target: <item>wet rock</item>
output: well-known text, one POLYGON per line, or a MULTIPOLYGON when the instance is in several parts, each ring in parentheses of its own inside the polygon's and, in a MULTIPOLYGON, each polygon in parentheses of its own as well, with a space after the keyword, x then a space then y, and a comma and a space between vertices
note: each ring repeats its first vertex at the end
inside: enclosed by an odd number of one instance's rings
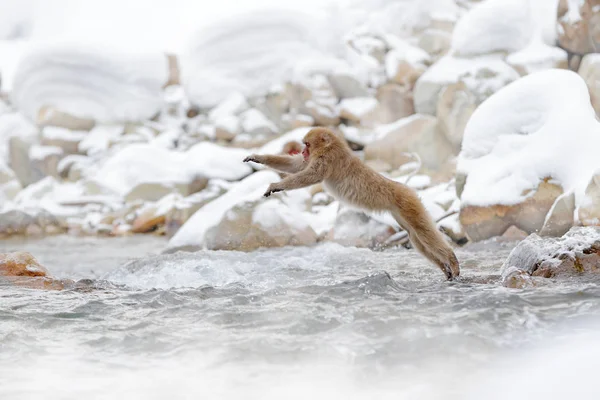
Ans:
POLYGON ((563 194, 563 188, 547 179, 542 181, 532 194, 519 204, 509 205, 475 206, 463 205, 460 211, 460 221, 471 241, 478 241, 502 235, 510 226, 514 225, 528 233, 539 232, 544 225, 547 215, 559 196, 563 194))
POLYGON ((229 250, 250 251, 264 247, 280 247, 289 245, 304 246, 316 243, 317 235, 311 227, 301 219, 297 218, 289 208, 276 199, 266 201, 248 202, 237 205, 226 213, 220 223, 207 231, 206 236, 206 247, 211 250, 229 250))
POLYGON ((364 150, 364 160, 380 160, 396 168, 408 162, 413 161, 415 157, 411 153, 418 154, 424 168, 434 170, 440 169, 454 153, 454 149, 441 131, 436 118, 423 115, 415 115, 378 128, 381 134, 382 138, 367 144, 364 150))
POLYGON ((455 151, 460 151, 463 136, 466 124, 476 107, 476 101, 475 96, 471 93, 463 82, 459 82, 443 88, 440 92, 437 107, 437 115, 440 122, 440 126, 446 137, 454 147, 455 151))
MULTIPOLYGON (((557 18, 557 29, 558 35, 557 40, 560 47, 572 53, 582 56, 589 53, 597 52, 600 47, 600 0, 586 0, 578 1, 560 0, 558 5, 557 18)), ((576 65, 571 66, 577 69, 576 65)))
POLYGON ((585 191, 585 198, 578 209, 578 218, 580 223, 585 226, 594 225, 600 225, 600 170, 592 177, 585 191))
POLYGON ((42 128, 49 126, 62 128, 74 131, 90 131, 95 125, 95 121, 91 119, 76 117, 58 109, 57 108, 48 106, 49 107, 41 107, 37 115, 36 124, 42 128))
POLYGON ((564 194, 557 198, 547 215, 544 224, 539 233, 542 236, 553 236, 555 237, 564 235, 574 224, 575 200, 575 195, 572 191, 571 193, 564 194))
POLYGON ((569 278, 598 277, 600 272, 600 227, 573 227, 566 234, 559 238, 543 238, 536 234, 531 234, 514 248, 502 266, 502 276, 508 276, 516 269, 534 277, 555 278, 569 278))
POLYGON ((589 54, 584 56, 578 71, 579 75, 584 79, 588 87, 592 105, 597 115, 600 115, 600 54, 589 54))
POLYGON ((379 246, 395 233, 395 230, 390 226, 377 221, 371 218, 362 212, 351 210, 342 210, 337 217, 334 226, 326 236, 326 240, 331 241, 347 246, 375 248, 379 246))
POLYGON ((534 282, 529 274, 525 271, 514 267, 509 267, 502 275, 502 285, 505 287, 515 289, 522 289, 535 286, 534 282))
POLYGON ((16 252, 12 253, 0 253, 0 278, 16 285, 34 289, 59 290, 63 290, 65 286, 72 283, 71 281, 64 281, 55 279, 49 276, 47 269, 41 265, 35 257, 29 253, 25 252, 16 252))

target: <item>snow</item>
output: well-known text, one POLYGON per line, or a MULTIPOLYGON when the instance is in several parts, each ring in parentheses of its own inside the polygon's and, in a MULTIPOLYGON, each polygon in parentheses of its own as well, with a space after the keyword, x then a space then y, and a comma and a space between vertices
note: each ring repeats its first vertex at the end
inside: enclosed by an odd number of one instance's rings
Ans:
POLYGON ((221 196, 207 204, 200 209, 181 227, 168 243, 167 250, 170 250, 189 246, 198 247, 204 246, 204 237, 207 231, 218 224, 226 213, 237 205, 245 202, 259 200, 266 190, 269 184, 280 180, 279 175, 272 171, 258 171, 232 186, 230 190, 221 196))
POLYGON ((92 178, 102 185, 122 195, 126 194, 131 188, 141 183, 153 182, 168 183, 181 183, 190 182, 195 178, 201 176, 230 180, 238 180, 252 172, 251 167, 243 161, 248 151, 241 149, 225 148, 209 142, 202 142, 190 148, 187 152, 177 152, 150 144, 132 144, 122 149, 107 160, 99 169, 92 178))
POLYGON ((385 63, 385 68, 388 79, 393 79, 397 74, 397 68, 401 61, 404 61, 413 66, 425 67, 431 60, 429 54, 420 48, 412 45, 405 41, 392 35, 387 35, 386 38, 392 49, 386 54, 385 63))
POLYGON ((557 47, 547 45, 540 41, 534 40, 530 45, 519 51, 509 55, 506 60, 510 64, 516 66, 521 66, 525 71, 528 74, 548 69, 553 67, 562 61, 566 64, 567 58, 567 52, 557 47))
POLYGON ((58 156, 62 156, 64 152, 62 148, 55 146, 32 145, 29 150, 29 158, 32 160, 43 160, 48 157, 54 155, 58 156))
POLYGON ((82 131, 74 131, 67 129, 58 127, 48 126, 43 128, 42 133, 42 137, 49 140, 57 140, 77 142, 83 140, 88 134, 88 132, 82 131))
POLYGON ((124 127, 121 125, 98 125, 93 128, 79 144, 78 149, 80 151, 90 155, 100 152, 106 151, 109 147, 112 141, 114 141, 121 136, 124 131, 124 127))
POLYGON ((347 98, 342 100, 338 106, 340 111, 341 115, 346 115, 351 116, 360 120, 363 117, 374 110, 379 104, 376 98, 369 97, 357 97, 353 98, 347 98))
POLYGON ((277 132, 278 130, 274 123, 269 120, 264 114, 255 108, 250 108, 252 109, 247 110, 240 115, 241 122, 243 131, 248 133, 258 131, 264 131, 277 132))
POLYGON ((283 225, 286 226, 291 227, 299 231, 306 229, 309 225, 305 219, 300 217, 292 211, 292 209, 277 199, 271 199, 260 203, 255 207, 252 218, 253 223, 261 226, 267 230, 275 228, 283 225))
POLYGON ((182 81, 190 100, 202 107, 214 106, 233 93, 240 92, 245 96, 264 94, 275 84, 281 83, 292 76, 299 60, 312 60, 322 58, 329 58, 323 47, 330 41, 331 35, 326 28, 323 19, 306 11, 295 11, 273 8, 263 8, 258 11, 237 14, 199 29, 193 37, 191 44, 181 63, 182 81))
POLYGON ((37 128, 20 113, 8 113, 0 115, 0 160, 8 160, 9 155, 8 152, 8 142, 11 137, 16 136, 26 140, 29 140, 37 137, 37 128))
POLYGON ((259 149, 255 149, 254 153, 261 154, 277 154, 281 153, 285 144, 290 141, 296 141, 302 143, 304 136, 313 128, 309 127, 302 127, 290 131, 279 137, 269 142, 264 145, 259 149))
POLYGON ((458 58, 447 55, 441 58, 429 68, 425 72, 416 82, 414 92, 414 100, 416 112, 435 115, 437 106, 438 94, 444 86, 463 81, 471 92, 481 101, 507 84, 519 78, 519 74, 498 55, 486 55, 473 58, 458 58))
POLYGON ((583 199, 585 189, 594 172, 600 165, 596 150, 600 145, 600 124, 591 105, 587 86, 581 77, 572 71, 556 69, 533 73, 508 85, 489 98, 477 108, 466 126, 461 150, 457 164, 457 172, 468 175, 461 198, 463 206, 470 205, 517 204, 525 199, 524 191, 536 188, 543 177, 551 177, 559 182, 565 191, 575 190, 577 205, 583 199))
POLYGON ((14 80, 11 96, 15 105, 30 119, 35 120, 41 107, 52 105, 62 111, 78 117, 89 118, 104 122, 116 122, 133 121, 152 118, 159 110, 163 104, 162 87, 167 81, 168 74, 166 57, 159 53, 127 53, 98 46, 67 44, 60 44, 35 46, 21 58, 14 80))
POLYGON ((250 107, 244 95, 238 92, 234 92, 222 100, 219 104, 212 108, 208 115, 210 121, 215 122, 220 119, 232 116, 236 116, 250 107))

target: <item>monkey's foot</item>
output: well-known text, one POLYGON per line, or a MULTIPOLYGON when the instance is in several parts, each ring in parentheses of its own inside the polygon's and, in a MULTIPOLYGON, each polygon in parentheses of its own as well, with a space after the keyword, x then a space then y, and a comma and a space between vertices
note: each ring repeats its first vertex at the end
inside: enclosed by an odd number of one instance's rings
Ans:
POLYGON ((445 263, 443 264, 442 265, 442 271, 445 274, 448 281, 451 281, 458 277, 460 273, 458 266, 459 265, 453 266, 456 268, 451 268, 454 267, 449 264, 445 263))

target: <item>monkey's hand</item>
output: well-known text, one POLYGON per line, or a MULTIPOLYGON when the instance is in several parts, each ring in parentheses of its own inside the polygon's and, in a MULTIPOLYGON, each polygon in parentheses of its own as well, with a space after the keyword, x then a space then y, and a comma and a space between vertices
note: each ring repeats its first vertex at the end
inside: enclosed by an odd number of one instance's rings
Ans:
POLYGON ((276 186, 276 184, 270 184, 267 190, 264 194, 264 197, 268 197, 273 193, 283 191, 283 189, 276 186))
POLYGON ((243 162, 253 162, 261 164, 263 163, 261 159, 261 156, 256 154, 252 154, 244 159, 243 162))

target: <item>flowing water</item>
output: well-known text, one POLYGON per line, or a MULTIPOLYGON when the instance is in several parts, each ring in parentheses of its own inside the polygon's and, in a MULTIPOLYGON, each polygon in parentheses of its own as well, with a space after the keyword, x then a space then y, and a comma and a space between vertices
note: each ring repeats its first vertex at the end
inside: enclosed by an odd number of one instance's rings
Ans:
POLYGON ((499 286, 498 270, 515 243, 490 242, 461 248, 457 253, 462 265, 462 280, 446 283, 441 272, 426 263, 415 251, 398 248, 380 252, 325 244, 310 248, 285 248, 251 252, 206 252, 159 255, 166 243, 161 238, 143 237, 112 239, 56 237, 35 241, 0 241, 0 252, 23 250, 32 252, 55 277, 83 280, 73 288, 62 291, 41 291, 0 284, 0 399, 440 399, 517 399, 600 398, 594 376, 600 365, 600 340, 596 339, 600 314, 600 287, 593 283, 560 282, 528 290, 510 290, 499 286))

